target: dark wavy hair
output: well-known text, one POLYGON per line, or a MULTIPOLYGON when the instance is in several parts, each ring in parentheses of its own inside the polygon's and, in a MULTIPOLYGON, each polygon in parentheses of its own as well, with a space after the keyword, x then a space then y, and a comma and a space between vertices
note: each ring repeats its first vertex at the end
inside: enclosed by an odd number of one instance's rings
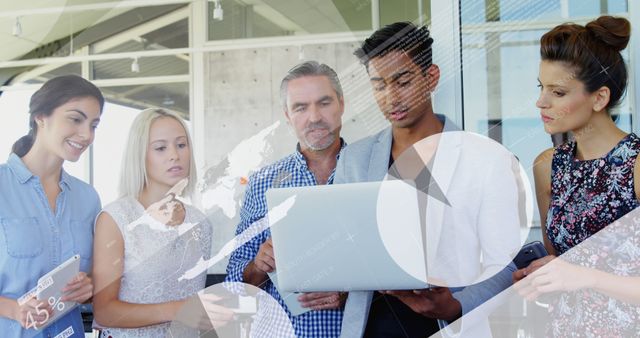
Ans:
POLYGON ((12 148, 12 152, 21 157, 25 155, 31 148, 35 140, 37 133, 36 117, 41 116, 50 116, 55 109, 74 99, 86 97, 94 97, 99 103, 101 113, 104 105, 104 97, 98 88, 93 84, 87 80, 77 75, 65 75, 52 78, 42 85, 42 87, 33 94, 30 100, 29 109, 29 130, 28 134, 22 137, 15 142, 12 148))

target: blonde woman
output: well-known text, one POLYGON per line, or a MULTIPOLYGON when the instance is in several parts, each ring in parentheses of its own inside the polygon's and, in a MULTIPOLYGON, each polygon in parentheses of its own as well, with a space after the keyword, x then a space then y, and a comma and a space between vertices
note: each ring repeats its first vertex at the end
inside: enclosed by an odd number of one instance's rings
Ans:
MULTIPOLYGON (((106 206, 97 218, 94 243, 94 266, 93 273, 96 291, 94 298, 94 313, 97 326, 102 329, 101 337, 163 337, 168 335, 171 322, 190 297, 205 287, 205 272, 193 279, 178 280, 185 271, 195 266, 200 259, 208 259, 210 255, 212 230, 204 215, 195 208, 178 200, 173 197, 181 192, 171 188, 188 178, 185 190, 187 195, 191 192, 196 181, 196 173, 191 141, 186 127, 182 119, 174 113, 160 109, 148 109, 141 112, 132 124, 122 167, 120 183, 121 198, 106 206)), ((189 332, 188 327, 186 332, 170 334, 182 336, 197 336, 197 331, 189 332)))

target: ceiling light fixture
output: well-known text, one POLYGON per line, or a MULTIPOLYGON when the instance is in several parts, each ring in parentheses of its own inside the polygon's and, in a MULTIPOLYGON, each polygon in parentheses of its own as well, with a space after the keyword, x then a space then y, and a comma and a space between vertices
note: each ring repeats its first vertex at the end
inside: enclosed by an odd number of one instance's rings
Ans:
POLYGON ((135 57, 131 65, 131 72, 135 73, 139 73, 140 71, 140 66, 138 62, 138 57, 135 57))
POLYGON ((162 102, 162 105, 167 106, 172 106, 176 103, 175 102, 169 95, 165 95, 165 96, 162 102))
POLYGON ((223 10, 221 4, 221 0, 216 0, 215 2, 214 0, 215 6, 213 12, 213 19, 217 21, 222 21, 223 19, 223 10))
POLYGON ((22 35, 22 27, 20 21, 20 17, 16 17, 15 20, 13 28, 12 33, 13 36, 18 37, 22 35))

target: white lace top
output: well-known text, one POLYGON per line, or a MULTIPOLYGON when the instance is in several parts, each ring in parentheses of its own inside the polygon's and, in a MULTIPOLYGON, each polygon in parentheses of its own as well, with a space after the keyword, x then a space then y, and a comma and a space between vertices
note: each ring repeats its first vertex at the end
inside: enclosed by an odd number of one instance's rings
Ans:
MULTIPOLYGON (((120 286, 119 299, 125 302, 143 304, 152 304, 185 299, 205 288, 206 270, 195 278, 178 281, 184 272, 194 267, 200 259, 209 259, 211 254, 212 229, 204 214, 192 206, 185 204, 185 222, 177 226, 166 226, 154 220, 146 214, 142 205, 133 197, 125 197, 105 206, 102 212, 106 212, 114 219, 122 234, 124 241, 124 270, 120 286)), ((168 335, 170 323, 130 329, 118 328, 105 328, 94 322, 95 326, 102 329, 101 337, 111 337, 115 338, 126 337, 164 337, 168 335)), ((184 337, 198 336, 198 331, 177 333, 172 326, 170 335, 184 337)), ((189 330, 181 326, 181 330, 189 330)))

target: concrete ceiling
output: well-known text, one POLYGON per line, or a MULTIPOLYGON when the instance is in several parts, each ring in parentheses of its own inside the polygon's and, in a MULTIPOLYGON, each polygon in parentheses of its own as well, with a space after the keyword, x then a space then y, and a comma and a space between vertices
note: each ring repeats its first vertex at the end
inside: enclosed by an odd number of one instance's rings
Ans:
MULTIPOLYGON (((186 3, 160 6, 151 5, 139 8, 127 7, 94 9, 78 11, 78 6, 101 6, 112 2, 116 6, 128 0, 30 0, 22 1, 0 0, 0 44, 11 48, 0 48, 0 61, 4 61, 69 55, 70 51, 93 43, 95 53, 113 53, 143 50, 188 47, 188 30, 186 18, 146 33, 129 35, 128 30, 182 8, 186 3), (105 44, 99 42, 119 34, 125 37, 106 49, 101 47, 105 44), (12 31, 18 16, 23 32, 18 36, 13 36, 12 31), (60 9, 54 13, 48 10, 53 8, 60 9), (72 6, 77 9, 66 11, 72 6)), ((301 34, 349 31, 350 27, 343 16, 347 13, 357 16, 368 16, 370 10, 366 8, 356 8, 357 3, 351 1, 311 0, 232 0, 241 6, 251 5, 255 13, 292 34, 301 34)), ((187 115, 189 110, 188 83, 169 83, 138 86, 103 87, 104 94, 112 101, 140 108, 150 105, 169 107, 187 115)), ((140 59, 140 73, 130 72, 131 60, 126 59, 93 62, 94 79, 110 79, 153 76, 188 74, 188 57, 181 55, 140 59)), ((0 83, 8 83, 17 74, 29 82, 42 82, 57 75, 80 72, 80 65, 76 63, 49 68, 40 66, 41 72, 31 67, 0 69, 0 83), (35 73, 40 75, 29 76, 25 74, 35 73)))
POLYGON ((371 15, 370 6, 363 6, 367 1, 327 0, 235 0, 239 3, 253 6, 256 13, 271 21, 275 24, 280 25, 284 28, 297 34, 302 33, 315 33, 342 32, 352 30, 352 25, 354 21, 367 21, 371 15))
MULTIPOLYGON (((23 33, 17 37, 12 35, 16 17, 0 15, 0 46, 10 46, 10 48, 0 48, 0 60, 5 61, 18 59, 37 48, 57 40, 74 35, 89 27, 126 12, 127 8, 104 10, 106 9, 69 13, 63 12, 27 15, 20 15, 19 20, 23 33)), ((122 0, 44 0, 10 1, 2 0, 0 4, 0 13, 19 13, 23 11, 33 11, 44 8, 62 8, 66 6, 113 2, 116 3, 122 0)))
POLYGON ((295 1, 281 0, 264 0, 264 3, 279 12, 305 29, 308 33, 323 33, 335 31, 348 31, 348 27, 345 22, 341 14, 332 1, 322 0, 324 1, 314 0, 295 1))
MULTIPOLYGON (((153 25, 152 30, 128 35, 128 30, 174 12, 185 5, 176 4, 135 8, 131 7, 112 9, 89 10, 77 11, 77 6, 92 5, 101 6, 110 3, 116 5, 123 0, 28 0, 28 5, 10 5, 3 0, 0 3, 0 43, 12 47, 0 49, 0 60, 15 60, 69 55, 70 51, 89 44, 94 44, 94 50, 99 53, 113 53, 155 49, 188 47, 187 19, 172 21, 166 26, 153 25), (16 16, 10 16, 6 13, 19 13, 23 33, 18 37, 11 35, 16 16), (66 6, 76 6, 74 12, 50 13, 41 14, 45 9, 56 8, 62 9, 66 6), (117 37, 115 45, 102 43, 106 39, 111 41, 110 37, 117 37)), ((169 83, 163 84, 111 87, 102 88, 103 93, 112 102, 139 108, 150 106, 163 106, 171 108, 188 116, 188 83, 169 83)), ((94 62, 94 79, 113 79, 120 78, 188 74, 188 57, 183 55, 140 59, 140 73, 132 73, 130 69, 131 59, 111 60, 94 62)), ((54 76, 73 73, 81 74, 80 63, 72 63, 65 65, 57 65, 0 69, 0 79, 3 83, 12 79, 16 74, 20 80, 30 83, 41 83, 54 76)))

